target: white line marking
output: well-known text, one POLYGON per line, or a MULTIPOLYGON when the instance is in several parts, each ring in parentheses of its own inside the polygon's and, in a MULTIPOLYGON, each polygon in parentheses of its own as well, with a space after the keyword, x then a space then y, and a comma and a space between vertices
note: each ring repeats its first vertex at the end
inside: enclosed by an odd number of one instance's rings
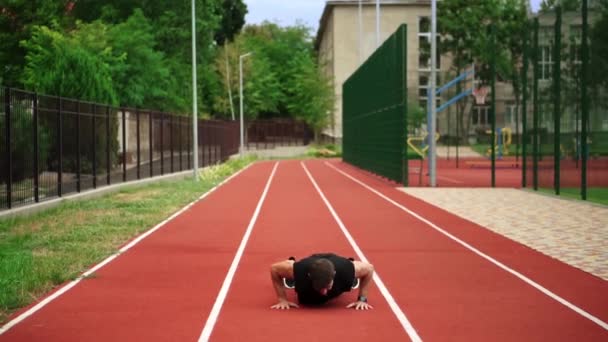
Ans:
POLYGON ((529 278, 505 265, 458 238, 426 219, 398 203, 376 190, 345 172, 326 162, 324 163, 346 177, 354 181, 385 200, 406 212, 461 245, 478 255, 494 264, 500 268, 512 274, 543 293, 553 299, 579 314, 595 323, 606 330, 608 330, 608 324, 600 319, 592 315, 535 282, 529 278))
POLYGON ((443 176, 439 176, 438 174, 437 178, 442 179, 446 181, 451 182, 457 184, 461 184, 465 183, 463 181, 459 181, 448 177, 443 176))
MULTIPOLYGON (((386 287, 377 272, 375 272, 373 278, 374 281, 382 294, 388 303, 390 307, 398 319, 411 340, 415 342, 422 341, 414 328, 407 318, 386 287)), ((364 262, 369 262, 361 250, 356 243, 338 215, 308 170, 303 161, 301 164, 312 183, 328 208, 335 220, 360 259, 364 262)))
POLYGON ((226 183, 239 174, 249 168, 252 164, 240 170, 217 185, 198 198, 151 229, 141 235, 123 247, 117 252, 91 268, 76 279, 67 284, 60 289, 31 308, 13 319, 0 328, 0 335, 6 332, 14 326, 41 309, 48 304, 75 286, 83 279, 89 276, 113 260, 121 254, 125 252, 150 235, 161 228, 167 223, 188 209, 193 205, 209 195, 221 186, 226 183))
POLYGON ((273 178, 279 163, 280 162, 276 162, 255 210, 245 233, 234 258, 219 292, 213 307, 206 322, 198 341, 208 341, 215 325, 233 279, 245 248, 254 226, 256 222, 269 189, 273 178))

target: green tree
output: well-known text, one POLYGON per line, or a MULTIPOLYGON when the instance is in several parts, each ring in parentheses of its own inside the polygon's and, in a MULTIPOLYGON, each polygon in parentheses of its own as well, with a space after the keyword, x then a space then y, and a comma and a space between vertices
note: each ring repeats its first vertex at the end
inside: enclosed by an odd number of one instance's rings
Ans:
POLYGON ((332 85, 329 78, 322 74, 316 63, 308 56, 304 55, 300 55, 292 60, 291 67, 293 78, 293 82, 287 85, 288 102, 287 107, 294 117, 307 123, 313 130, 315 134, 315 140, 318 140, 319 136, 323 129, 327 127, 331 113, 332 113, 335 100, 333 93, 332 85))
POLYGON ((113 66, 112 71, 113 80, 121 105, 133 107, 143 107, 161 110, 171 109, 177 106, 168 101, 168 90, 170 83, 170 70, 167 66, 162 52, 155 50, 155 41, 153 33, 153 27, 140 9, 136 9, 127 21, 110 27, 108 31, 108 44, 112 47, 113 53, 125 61, 113 66))
POLYGON ((0 72, 0 82, 7 86, 19 87, 23 86, 21 82, 23 69, 25 62, 25 48, 19 43, 30 38, 35 27, 39 25, 53 26, 61 26, 61 24, 71 20, 64 15, 70 11, 64 1, 60 1, 46 0, 42 1, 20 0, 12 0, 10 1, 3 1, 0 5, 0 47, 0 65, 2 65, 0 72))
MULTIPOLYGON (((487 0, 472 2, 465 0, 446 0, 439 3, 438 11, 438 31, 441 35, 439 50, 441 54, 449 54, 452 58, 452 71, 457 75, 462 73, 470 64, 475 63, 476 75, 486 86, 490 81, 490 63, 495 57, 497 76, 498 80, 516 82, 517 68, 521 61, 523 36, 525 31, 526 15, 525 2, 521 0, 487 0), (491 30, 494 30, 496 46, 492 46, 491 30)), ((470 99, 464 99, 457 104, 456 110, 460 126, 465 132, 469 130, 470 121, 467 114, 472 108, 470 99)))
POLYGON ((247 5, 241 0, 223 0, 222 5, 222 15, 221 24, 215 35, 215 41, 220 45, 224 45, 224 41, 232 41, 234 37, 241 30, 245 23, 245 16, 247 13, 247 5))
POLYGON ((45 26, 34 27, 32 37, 28 40, 22 42, 22 46, 26 51, 26 65, 23 73, 22 82, 27 89, 42 93, 117 105, 117 97, 113 85, 109 61, 121 62, 111 56, 110 50, 105 49, 98 55, 72 37, 66 37, 61 33, 45 26))
POLYGON ((215 65, 222 87, 225 91, 216 94, 214 101, 217 114, 222 117, 231 117, 228 91, 229 87, 233 98, 233 103, 239 105, 239 56, 249 52, 254 54, 243 60, 244 106, 244 117, 249 120, 254 119, 263 114, 277 113, 280 100, 283 95, 282 89, 274 68, 274 63, 269 58, 265 51, 264 46, 257 44, 250 36, 240 35, 231 43, 225 45, 224 51, 216 56, 215 65), (228 84, 228 72, 232 73, 228 84), (226 55, 228 60, 228 67, 226 67, 226 55))

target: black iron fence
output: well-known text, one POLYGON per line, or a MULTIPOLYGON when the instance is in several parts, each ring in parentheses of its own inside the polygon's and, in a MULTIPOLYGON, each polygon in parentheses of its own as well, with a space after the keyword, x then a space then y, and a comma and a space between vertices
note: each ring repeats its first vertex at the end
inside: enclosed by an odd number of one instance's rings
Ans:
POLYGON ((247 125, 246 140, 248 149, 264 149, 273 148, 277 146, 292 146, 307 145, 314 139, 314 132, 303 122, 290 119, 262 119, 249 122, 247 125))
MULTIPOLYGON (((52 96, 48 96, 10 88, 1 88, 0 105, 0 210, 26 205, 112 184, 152 177, 187 170, 193 168, 192 137, 192 118, 154 111, 128 108, 117 108, 106 105, 52 96)), ((239 126, 238 121, 198 120, 198 158, 200 167, 222 162, 239 151, 239 126)), ((282 122, 273 124, 269 121, 249 123, 252 144, 263 143, 266 148, 282 145, 307 143, 307 128, 296 122, 282 122)))

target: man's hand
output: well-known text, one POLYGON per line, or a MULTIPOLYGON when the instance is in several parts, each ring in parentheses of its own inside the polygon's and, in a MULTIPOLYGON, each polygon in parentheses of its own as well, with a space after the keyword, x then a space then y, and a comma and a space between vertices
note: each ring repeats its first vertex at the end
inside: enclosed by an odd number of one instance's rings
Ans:
POLYGON ((271 309, 281 309, 279 310, 285 309, 287 310, 291 308, 291 307, 298 308, 298 305, 292 302, 290 302, 286 300, 280 300, 279 303, 275 304, 276 305, 271 306, 271 309))
POLYGON ((345 307, 348 308, 353 308, 357 310, 368 310, 373 309, 373 306, 372 306, 366 302, 360 301, 356 301, 345 307))

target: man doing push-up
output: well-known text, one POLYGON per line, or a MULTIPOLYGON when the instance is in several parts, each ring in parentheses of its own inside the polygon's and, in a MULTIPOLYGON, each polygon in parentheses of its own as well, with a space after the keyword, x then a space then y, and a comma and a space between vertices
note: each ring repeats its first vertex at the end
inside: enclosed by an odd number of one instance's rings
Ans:
POLYGON ((298 307, 297 303, 288 302, 285 288, 294 288, 297 295, 298 303, 302 305, 320 305, 352 289, 359 288, 357 300, 346 307, 360 310, 366 310, 374 308, 367 301, 368 290, 374 273, 374 268, 372 264, 342 257, 332 253, 325 253, 321 254, 314 254, 298 261, 293 258, 275 263, 271 267, 271 279, 278 298, 278 303, 272 306, 271 309, 288 309, 292 307, 298 307))

